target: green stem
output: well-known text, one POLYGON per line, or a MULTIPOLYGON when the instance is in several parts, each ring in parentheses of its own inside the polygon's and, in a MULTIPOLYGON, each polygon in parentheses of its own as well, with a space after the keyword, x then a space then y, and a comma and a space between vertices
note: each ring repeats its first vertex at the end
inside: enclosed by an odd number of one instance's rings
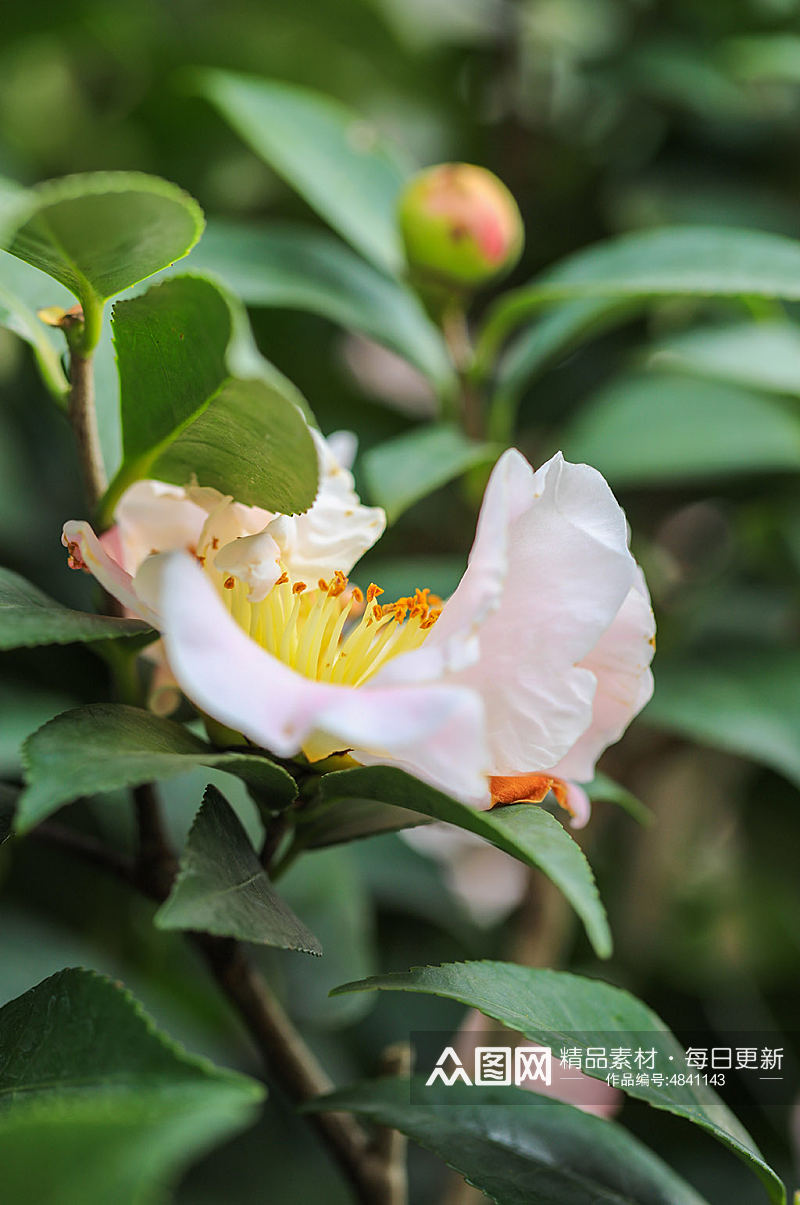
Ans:
POLYGON ((460 301, 454 300, 442 314, 442 330, 457 374, 459 385, 457 417, 467 435, 477 440, 483 437, 484 417, 480 395, 472 376, 474 352, 465 311, 460 301))
POLYGON ((505 447, 512 443, 519 405, 519 391, 498 389, 491 401, 488 410, 487 433, 488 439, 505 447))
POLYGON ((83 313, 83 327, 80 342, 80 352, 86 358, 90 358, 96 348, 102 334, 103 312, 103 304, 91 288, 86 287, 81 298, 81 306, 83 313))

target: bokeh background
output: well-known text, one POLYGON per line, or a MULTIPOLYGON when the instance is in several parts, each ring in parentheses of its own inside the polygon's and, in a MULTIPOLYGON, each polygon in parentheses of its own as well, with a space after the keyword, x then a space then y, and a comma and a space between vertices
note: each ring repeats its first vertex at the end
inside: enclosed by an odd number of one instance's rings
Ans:
MULTIPOLYGON (((800 769, 800 355, 779 362, 753 338, 798 315, 776 303, 662 300, 585 338, 526 379, 515 441, 535 463, 559 448, 604 470, 628 514, 636 554, 646 569, 659 623, 655 702, 602 766, 655 814, 646 828, 611 803, 599 803, 581 840, 596 870, 617 943, 611 963, 598 964, 568 909, 542 881, 526 884, 502 855, 447 865, 394 835, 309 855, 286 878, 286 895, 329 952, 320 962, 281 952, 262 957, 314 1045, 342 1083, 372 1071, 381 1048, 413 1029, 447 1029, 461 1020, 459 1007, 422 997, 326 997, 329 987, 376 970, 465 957, 507 957, 604 976, 643 997, 673 1028, 770 1029, 796 1049, 800 947, 797 875, 800 769)), ((318 221, 193 90, 187 67, 216 65, 307 85, 347 102, 423 164, 456 159, 483 164, 502 176, 518 199, 528 232, 525 254, 510 283, 521 283, 569 252, 616 233, 660 225, 745 226, 800 238, 800 5, 794 0, 342 0, 115 3, 38 1, 4 8, 0 71, 0 174, 28 183, 74 171, 136 168, 178 181, 215 217, 318 221)), ((253 1069, 255 1053, 178 938, 153 929, 148 908, 98 873, 77 872, 63 854, 20 842, 0 857, 0 999, 7 1000, 63 965, 89 965, 121 977, 171 1033, 222 1062, 253 1069)), ((65 600, 87 601, 88 583, 66 572, 59 540, 62 521, 82 514, 77 472, 62 419, 48 401, 25 345, 1 331, 0 559, 65 600)), ((305 392, 324 430, 352 428, 366 450, 424 420, 433 405, 423 381, 388 354, 316 316, 273 309, 252 314, 260 347, 305 392)), ((188 1173, 177 1194, 182 1205, 351 1199, 323 1152, 275 1091, 263 1122, 188 1173)), ((474 528, 477 494, 468 481, 438 492, 405 512, 362 572, 392 589, 422 583, 447 592, 463 566, 474 528)), ((52 714, 108 691, 101 663, 81 649, 5 654, 0 683, 0 768, 7 781, 20 776, 19 741, 52 714)), ((714 1202, 758 1203, 762 1190, 730 1155, 687 1125, 627 1102, 621 1117, 714 1202)), ((794 1157, 791 1109, 765 1109, 753 1098, 742 1119, 790 1182, 794 1157)), ((185 832, 207 776, 177 780, 163 789, 171 824, 185 832)), ((126 808, 113 798, 105 808, 74 808, 76 822, 126 841, 126 808)), ((412 1165, 415 1204, 442 1199, 444 1168, 417 1152, 412 1165)))

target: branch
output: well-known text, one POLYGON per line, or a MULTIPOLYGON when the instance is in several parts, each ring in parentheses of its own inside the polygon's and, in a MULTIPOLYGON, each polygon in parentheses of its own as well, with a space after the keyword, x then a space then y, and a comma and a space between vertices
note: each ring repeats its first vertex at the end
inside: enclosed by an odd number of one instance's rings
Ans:
POLYGON ((136 868, 136 882, 142 891, 158 902, 163 902, 169 895, 178 864, 163 825, 158 800, 152 783, 145 783, 133 789, 138 835, 138 844, 136 868))
MULTIPOLYGON (((194 937, 215 979, 245 1023, 269 1068, 296 1103, 301 1104, 333 1091, 334 1085, 303 1040, 264 980, 246 958, 240 945, 234 941, 198 934, 194 937)), ((360 1124, 349 1113, 313 1113, 309 1118, 354 1189, 361 1205, 402 1205, 404 1197, 392 1192, 390 1181, 396 1174, 371 1146, 360 1124)))
POLYGON ((85 860, 108 871, 117 877, 135 886, 139 885, 135 866, 132 860, 112 849, 96 838, 73 829, 56 821, 47 821, 41 823, 33 831, 31 835, 52 845, 76 854, 85 860))
MULTIPOLYGON (((202 954, 215 979, 244 1022, 268 1066, 296 1103, 304 1103, 332 1091, 334 1086, 257 970, 249 962, 239 942, 198 932, 190 937, 202 954)), ((309 1118, 353 1187, 361 1205, 405 1205, 404 1169, 398 1162, 396 1145, 387 1153, 372 1148, 361 1125, 347 1113, 318 1113, 309 1118)), ((162 825, 157 797, 151 783, 135 788, 134 795, 139 833, 139 849, 134 882, 146 894, 160 902, 167 898, 178 865, 162 825)))
POLYGON ((96 413, 93 368, 91 355, 83 355, 71 345, 69 370, 70 384, 67 412, 75 437, 88 502, 93 511, 106 489, 107 482, 100 444, 96 413))

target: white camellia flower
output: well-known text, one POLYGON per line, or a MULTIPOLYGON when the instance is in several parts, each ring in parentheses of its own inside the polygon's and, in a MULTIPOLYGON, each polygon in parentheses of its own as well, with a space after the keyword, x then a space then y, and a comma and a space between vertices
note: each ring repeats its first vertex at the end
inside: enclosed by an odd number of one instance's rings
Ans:
POLYGON ((591 467, 567 463, 559 453, 535 472, 516 449, 503 453, 489 480, 467 569, 453 596, 444 604, 426 589, 391 603, 380 602, 377 585, 363 593, 346 579, 357 559, 378 539, 386 523, 382 510, 361 505, 345 462, 352 455, 353 443, 341 434, 326 441, 315 432, 321 471, 318 498, 305 515, 287 517, 248 507, 209 489, 139 481, 120 500, 113 529, 99 540, 87 523, 67 522, 63 536, 73 566, 89 570, 128 610, 153 624, 161 634, 168 665, 181 689, 204 713, 280 756, 304 754, 312 761, 346 750, 360 764, 390 763, 474 806, 543 798, 550 788, 579 821, 589 806, 576 781, 589 781, 600 752, 618 737, 651 695, 654 624, 644 579, 629 551, 625 517, 602 476, 591 467))

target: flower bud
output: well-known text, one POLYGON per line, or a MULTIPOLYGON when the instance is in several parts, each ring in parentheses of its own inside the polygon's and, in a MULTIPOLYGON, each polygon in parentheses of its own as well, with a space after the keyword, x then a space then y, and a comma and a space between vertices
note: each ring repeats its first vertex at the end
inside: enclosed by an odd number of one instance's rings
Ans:
POLYGON ((495 175, 484 168, 467 164, 444 164, 425 170, 414 177, 402 193, 399 204, 399 221, 411 273, 422 283, 457 291, 474 288, 513 267, 521 254, 524 237, 521 215, 513 196, 495 175))

